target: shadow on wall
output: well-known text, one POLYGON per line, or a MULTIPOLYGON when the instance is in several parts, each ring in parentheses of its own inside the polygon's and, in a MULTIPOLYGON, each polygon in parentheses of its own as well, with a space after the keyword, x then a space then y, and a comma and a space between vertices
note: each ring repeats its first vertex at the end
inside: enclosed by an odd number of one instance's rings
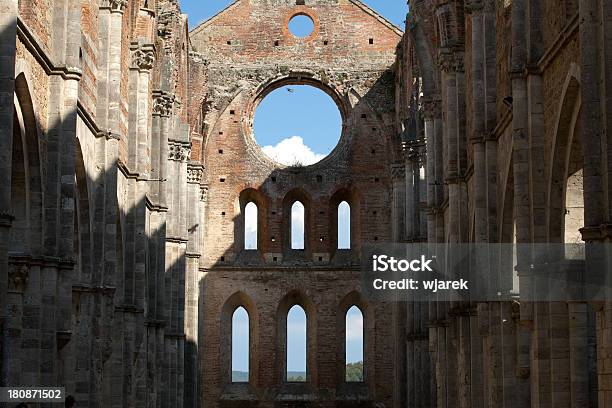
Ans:
MULTIPOLYGON (((379 344, 393 341, 391 325, 375 327, 377 319, 387 321, 392 312, 390 305, 370 305, 361 297, 359 265, 362 241, 370 240, 364 219, 373 218, 366 212, 367 200, 378 200, 375 206, 385 213, 375 219, 389 220, 376 228, 390 230, 379 235, 382 241, 391 236, 390 207, 390 168, 393 161, 402 157, 400 135, 385 127, 382 112, 375 110, 381 100, 392 100, 393 78, 386 72, 367 94, 355 102, 343 125, 352 127, 338 146, 340 154, 331 153, 337 162, 325 159, 315 165, 276 168, 254 186, 250 185, 227 198, 238 212, 229 222, 234 239, 228 249, 217 254, 206 254, 210 259, 200 283, 199 339, 205 339, 201 351, 201 393, 205 404, 227 407, 257 406, 263 401, 274 401, 275 406, 318 406, 320 400, 333 401, 335 406, 372 407, 377 402, 391 403, 393 394, 379 380, 393 363, 382 358, 374 363, 375 338, 383 339, 379 344), (286 357, 287 312, 295 304, 305 310, 307 325, 307 366, 305 382, 287 382, 286 357), (365 382, 347 382, 344 345, 346 313, 352 305, 364 312, 366 332, 365 341, 365 382), (249 332, 253 342, 249 347, 249 383, 231 383, 231 320, 232 312, 241 305, 249 314, 249 332), (297 201, 304 205, 304 249, 292 249, 291 235, 292 207, 297 201), (338 249, 338 207, 345 200, 350 206, 350 249, 338 249), (250 202, 257 206, 257 250, 245 249, 246 209, 250 202), (379 160, 386 160, 383 173, 374 177, 366 164, 376 149, 379 160), (380 140, 375 147, 366 144, 373 125, 380 135, 393 133, 393 138, 380 140), (368 124, 356 125, 367 114, 368 124), (328 396, 321 389, 334 390, 328 396)), ((217 227, 217 214, 207 213, 207 228, 217 227)), ((212 182, 208 197, 219 197, 212 182)))
POLYGON ((185 250, 171 262, 166 263, 166 231, 165 216, 148 211, 145 196, 130 203, 128 197, 137 197, 137 181, 118 172, 118 162, 96 162, 101 156, 105 161, 119 143, 114 139, 98 142, 99 135, 85 132, 86 125, 77 120, 77 111, 68 112, 65 122, 55 124, 45 132, 39 122, 26 79, 22 74, 16 79, 11 176, 11 203, 15 216, 9 238, 9 288, 5 295, 7 312, 0 344, 1 369, 0 386, 62 386, 76 401, 76 406, 98 405, 112 407, 134 406, 139 400, 149 406, 197 406, 198 345, 195 339, 185 336, 185 250), (124 186, 127 193, 124 201, 118 201, 124 186), (152 218, 160 222, 153 227, 152 218))

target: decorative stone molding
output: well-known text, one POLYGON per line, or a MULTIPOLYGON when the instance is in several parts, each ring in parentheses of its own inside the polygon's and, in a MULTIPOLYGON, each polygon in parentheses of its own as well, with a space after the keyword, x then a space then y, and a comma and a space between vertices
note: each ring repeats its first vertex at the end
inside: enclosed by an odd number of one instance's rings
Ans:
POLYGON ((483 10, 484 6, 484 1, 482 0, 466 0, 465 3, 464 8, 466 12, 466 13, 470 13, 483 10))
POLYGON ((435 118, 441 118, 441 105, 440 101, 436 99, 427 98, 422 101, 422 114, 425 120, 432 120, 435 118))
POLYGON ((203 166, 199 165, 190 165, 192 164, 188 165, 187 174, 187 183, 192 184, 200 184, 202 180, 203 176, 204 169, 203 166))
POLYGON ((153 93, 153 100, 152 113, 154 116, 158 116, 167 117, 172 115, 175 98, 172 95, 163 93, 153 93))
POLYGON ((208 185, 201 185, 200 188, 200 200, 201 202, 205 202, 207 201, 209 188, 208 185))
POLYGON ((9 291, 17 292, 22 293, 25 289, 29 280, 29 270, 27 265, 23 264, 10 264, 8 274, 8 287, 9 291))
POLYGON ((174 161, 186 162, 190 156, 190 144, 186 143, 173 141, 169 141, 169 155, 168 159, 174 161))
POLYGON ((0 212, 0 226, 6 226, 10 227, 12 225, 12 221, 14 221, 15 217, 11 214, 7 212, 0 212))
POLYGON ((405 178, 405 165, 406 164, 403 163, 399 164, 393 164, 391 167, 391 172, 393 180, 397 179, 401 179, 405 178))
POLYGON ((441 50, 438 55, 438 64, 440 71, 449 73, 453 73, 464 72, 464 55, 462 52, 445 50, 441 50))
POLYGON ((105 10, 103 9, 109 10, 113 12, 123 13, 127 5, 127 0, 102 0, 100 7, 101 10, 105 10))
POLYGON ((153 45, 142 45, 133 52, 132 59, 132 66, 142 71, 147 71, 152 69, 154 65, 155 61, 155 54, 153 45))

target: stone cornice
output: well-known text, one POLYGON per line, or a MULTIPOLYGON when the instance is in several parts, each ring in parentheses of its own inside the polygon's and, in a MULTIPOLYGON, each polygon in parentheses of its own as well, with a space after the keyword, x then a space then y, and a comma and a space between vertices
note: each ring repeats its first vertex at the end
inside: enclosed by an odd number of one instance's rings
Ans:
POLYGON ((54 63, 52 59, 40 45, 42 43, 32 32, 25 22, 24 23, 19 17, 17 20, 17 36, 27 49, 42 67, 46 74, 52 76, 57 75, 62 77, 63 79, 80 81, 83 72, 77 67, 72 67, 57 65, 54 63))

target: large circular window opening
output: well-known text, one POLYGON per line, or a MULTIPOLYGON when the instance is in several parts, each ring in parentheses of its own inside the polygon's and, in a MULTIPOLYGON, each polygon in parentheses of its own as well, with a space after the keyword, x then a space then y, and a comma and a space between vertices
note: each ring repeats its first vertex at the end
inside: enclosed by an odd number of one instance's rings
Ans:
POLYGON ((307 37, 313 33, 314 29, 314 22, 309 16, 300 14, 291 18, 288 25, 288 28, 291 34, 299 38, 303 38, 307 37))
POLYGON ((325 92, 315 87, 308 85, 289 85, 280 87, 266 95, 257 107, 254 118, 253 127, 255 139, 269 158, 281 164, 292 166, 304 166, 313 164, 318 162, 328 155, 337 145, 342 133, 342 118, 338 107, 333 99, 325 92))

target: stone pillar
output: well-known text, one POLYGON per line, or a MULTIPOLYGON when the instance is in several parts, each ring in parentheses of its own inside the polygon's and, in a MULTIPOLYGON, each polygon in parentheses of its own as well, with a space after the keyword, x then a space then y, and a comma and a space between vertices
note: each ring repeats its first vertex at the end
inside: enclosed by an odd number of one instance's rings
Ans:
POLYGON ((200 283, 199 263, 202 254, 200 243, 204 229, 202 214, 204 194, 202 194, 203 187, 201 185, 204 173, 204 168, 200 163, 193 162, 188 165, 187 184, 187 225, 188 237, 186 257, 187 266, 185 280, 185 371, 185 395, 184 406, 190 408, 196 408, 198 404, 198 316, 198 307, 200 283))
POLYGON ((405 212, 406 200, 406 184, 405 179, 406 177, 405 166, 402 162, 401 164, 394 164, 391 169, 393 182, 392 226, 392 238, 394 242, 399 242, 405 239, 404 233, 406 224, 409 220, 405 219, 406 210, 405 212))
POLYGON ((14 96, 15 60, 16 46, 17 0, 0 0, 0 136, 0 270, 0 386, 7 385, 7 371, 9 355, 7 347, 7 335, 5 322, 7 314, 8 282, 9 278, 8 252, 11 224, 13 219, 11 205, 11 182, 14 96))

